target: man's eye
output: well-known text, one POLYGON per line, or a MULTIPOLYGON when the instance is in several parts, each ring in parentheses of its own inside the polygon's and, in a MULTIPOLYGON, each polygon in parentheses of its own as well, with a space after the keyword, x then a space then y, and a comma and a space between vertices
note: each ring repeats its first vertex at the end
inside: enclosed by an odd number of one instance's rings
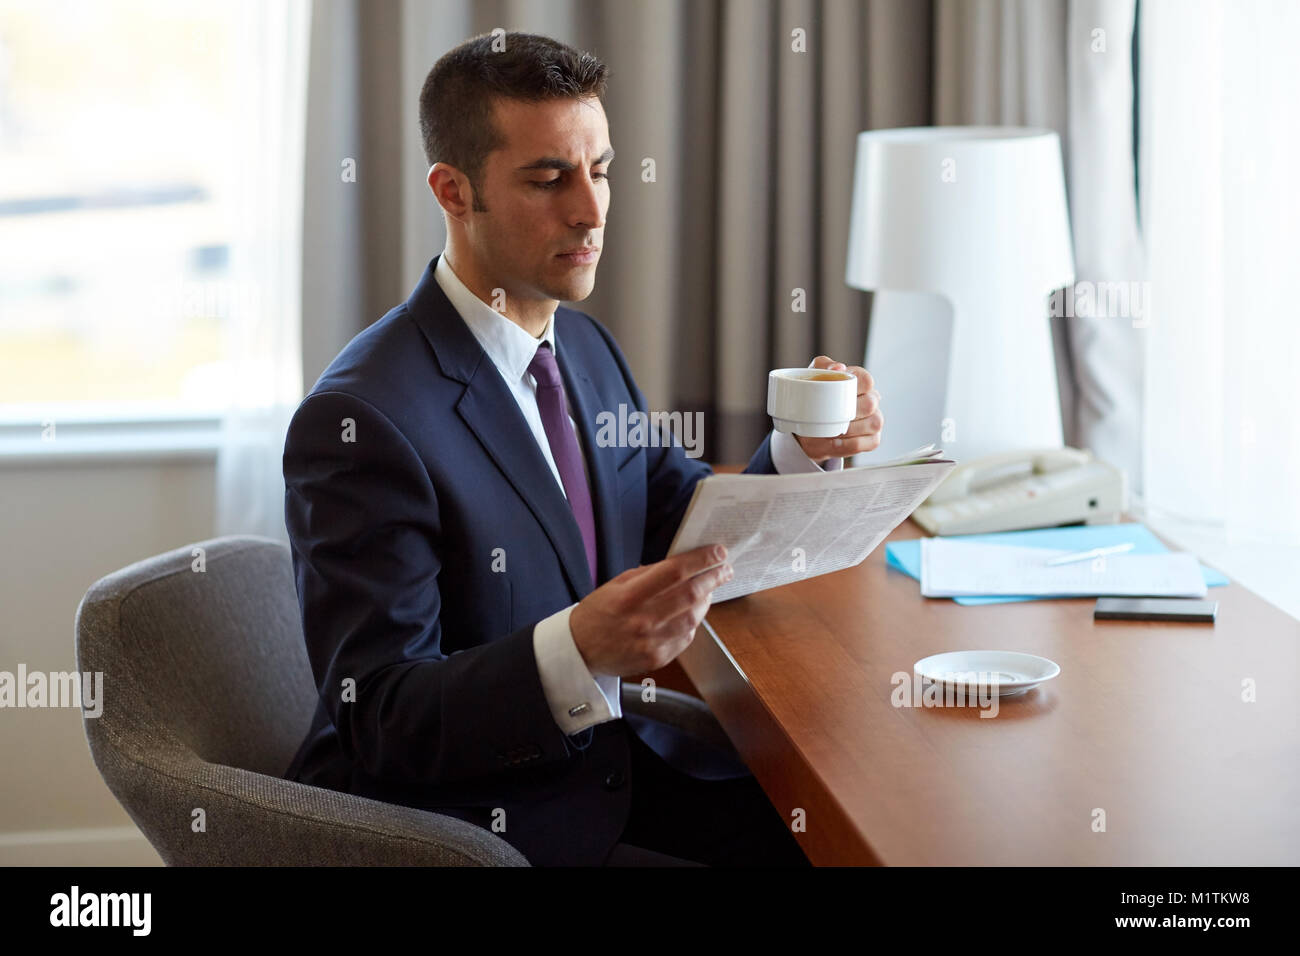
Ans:
MULTIPOLYGON (((558 177, 554 179, 543 181, 531 181, 531 184, 540 189, 551 189, 556 187, 561 181, 563 177, 558 177)), ((605 173, 594 173, 592 179, 603 180, 607 180, 609 176, 605 173)))

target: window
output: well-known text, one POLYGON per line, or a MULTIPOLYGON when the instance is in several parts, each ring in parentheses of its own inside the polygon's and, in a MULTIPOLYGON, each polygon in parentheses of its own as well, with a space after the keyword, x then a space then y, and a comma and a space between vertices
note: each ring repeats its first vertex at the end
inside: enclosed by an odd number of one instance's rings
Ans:
POLYGON ((1300 351, 1300 327, 1294 319, 1294 272, 1300 253, 1300 192, 1294 183, 1300 132, 1295 103, 1300 92, 1300 63, 1292 49, 1300 24, 1300 4, 1287 1, 1143 0, 1141 7, 1141 194, 1152 296, 1146 387, 1145 488, 1152 524, 1299 617, 1295 582, 1300 574, 1300 379, 1294 366, 1300 351))
POLYGON ((232 185, 238 117, 230 78, 239 5, 188 0, 135 0, 107 3, 54 0, 11 0, 0 7, 0 343, 0 421, 38 421, 45 418, 129 418, 212 413, 224 398, 223 338, 231 308, 232 185))

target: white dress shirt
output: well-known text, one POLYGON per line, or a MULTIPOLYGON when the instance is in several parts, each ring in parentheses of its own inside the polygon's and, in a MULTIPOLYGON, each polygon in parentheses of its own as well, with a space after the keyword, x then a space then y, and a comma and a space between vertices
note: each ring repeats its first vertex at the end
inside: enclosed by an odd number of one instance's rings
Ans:
MULTIPOLYGON (((468 289, 450 267, 445 249, 435 268, 435 278, 509 388, 563 494, 563 482, 555 463, 536 399, 536 379, 527 371, 541 342, 548 342, 556 356, 554 313, 548 318, 543 334, 537 338, 488 305, 468 289)), ((569 736, 593 725, 621 717, 620 676, 591 673, 577 648, 568 623, 573 604, 535 624, 534 650, 543 690, 555 722, 569 736)), ((843 458, 828 459, 825 470, 807 456, 792 435, 772 431, 771 454, 776 471, 783 474, 841 469, 843 458)), ((566 410, 582 453, 584 472, 590 488, 590 475, 580 431, 576 428, 566 390, 566 410)))

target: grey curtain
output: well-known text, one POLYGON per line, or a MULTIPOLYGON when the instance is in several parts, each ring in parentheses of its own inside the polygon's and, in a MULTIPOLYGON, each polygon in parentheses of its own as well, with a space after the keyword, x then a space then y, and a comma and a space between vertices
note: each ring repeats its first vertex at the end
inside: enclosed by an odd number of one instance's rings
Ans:
MULTIPOLYGON (((611 70, 606 109, 618 158, 611 169, 612 201, 595 292, 576 306, 600 319, 617 337, 652 408, 705 412, 705 457, 712 462, 743 462, 771 425, 765 414, 766 370, 807 363, 817 353, 861 364, 871 298, 843 283, 855 136, 860 130, 915 125, 983 123, 1042 125, 1058 130, 1065 146, 1079 279, 1135 278, 1136 214, 1132 206, 1130 42, 1135 0, 428 0, 317 0, 313 19, 304 264, 304 381, 309 385, 348 339, 405 297, 445 240, 440 213, 427 188, 418 132, 417 92, 432 62, 458 42, 496 27, 547 34, 601 56, 611 70), (1086 44, 1097 24, 1109 30, 1107 58, 1092 57, 1086 44), (643 158, 655 159, 657 182, 642 183, 639 171, 643 158), (341 163, 355 160, 356 182, 342 182, 341 163), (795 290, 803 290, 806 311, 793 310, 795 290)), ((1067 442, 1088 447, 1137 474, 1141 342, 1114 320, 1060 320, 1055 329, 1067 442)))

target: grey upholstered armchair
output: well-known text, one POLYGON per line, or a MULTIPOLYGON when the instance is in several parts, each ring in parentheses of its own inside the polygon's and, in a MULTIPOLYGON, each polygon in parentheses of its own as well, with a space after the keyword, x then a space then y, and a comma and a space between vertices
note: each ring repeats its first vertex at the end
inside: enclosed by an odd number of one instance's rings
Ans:
MULTIPOLYGON (((100 717, 83 717, 92 757, 107 785, 168 865, 529 865, 524 856, 501 837, 456 818, 297 783, 281 777, 310 723, 317 697, 303 639, 289 549, 277 541, 250 535, 207 540, 141 561, 105 577, 91 587, 76 612, 77 669, 104 673, 104 707, 100 717), (196 549, 202 549, 203 572, 194 570, 196 549)), ((727 751, 732 745, 702 700, 661 688, 653 705, 655 718, 676 723, 727 751)), ((643 711, 638 685, 624 687, 624 712, 643 711)))

